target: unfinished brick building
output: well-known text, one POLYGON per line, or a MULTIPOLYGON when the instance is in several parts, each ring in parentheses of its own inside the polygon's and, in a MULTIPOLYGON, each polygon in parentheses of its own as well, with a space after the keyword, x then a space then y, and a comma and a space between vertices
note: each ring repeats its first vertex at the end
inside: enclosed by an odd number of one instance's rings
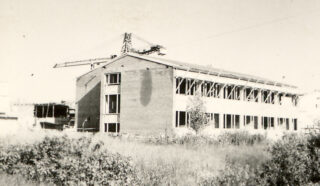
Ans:
POLYGON ((297 104, 300 95, 296 87, 262 78, 211 68, 146 56, 128 53, 114 59, 102 67, 93 70, 77 78, 76 113, 76 121, 78 130, 88 131, 115 132, 138 134, 153 134, 166 132, 170 133, 174 128, 190 126, 189 115, 186 111, 189 99, 198 93, 204 101, 208 120, 217 130, 239 129, 244 128, 252 130, 299 130, 298 119, 298 109, 297 104))

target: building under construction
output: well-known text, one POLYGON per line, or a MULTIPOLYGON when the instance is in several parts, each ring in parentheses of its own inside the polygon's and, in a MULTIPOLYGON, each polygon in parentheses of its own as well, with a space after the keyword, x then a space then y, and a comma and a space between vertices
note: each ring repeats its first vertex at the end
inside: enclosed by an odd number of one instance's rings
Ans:
POLYGON ((68 106, 66 104, 46 103, 44 104, 34 104, 34 111, 35 125, 37 126, 41 126, 41 128, 46 129, 52 129, 63 130, 66 126, 69 127, 73 127, 74 125, 74 117, 75 117, 74 113, 74 109, 72 109, 68 106))
POLYGON ((113 59, 101 67, 95 69, 77 78, 76 105, 76 122, 78 129, 87 131, 116 132, 136 134, 157 134, 165 132, 169 133, 175 128, 190 126, 189 114, 187 111, 188 99, 199 94, 204 101, 208 120, 217 130, 225 130, 245 128, 252 131, 273 130, 295 131, 300 129, 299 119, 298 102, 300 95, 296 87, 258 77, 206 67, 130 53, 127 53, 113 59))

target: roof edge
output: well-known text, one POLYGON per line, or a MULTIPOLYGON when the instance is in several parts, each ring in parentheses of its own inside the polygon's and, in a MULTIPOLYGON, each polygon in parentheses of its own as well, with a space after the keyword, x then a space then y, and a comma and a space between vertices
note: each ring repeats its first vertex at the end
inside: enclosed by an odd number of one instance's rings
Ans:
MULTIPOLYGON (((180 70, 194 71, 200 73, 216 76, 224 77, 226 78, 235 79, 252 82, 280 87, 284 87, 298 89, 298 87, 294 85, 289 84, 267 79, 263 80, 264 78, 251 75, 247 74, 238 73, 236 72, 228 71, 221 69, 217 69, 220 70, 222 73, 223 74, 218 75, 218 74, 212 71, 208 70, 207 71, 198 69, 193 69, 190 67, 186 67, 175 64, 169 62, 159 61, 162 59, 150 59, 146 57, 143 56, 130 53, 126 54, 129 56, 138 58, 164 65, 170 66, 174 68, 176 68, 180 70), (251 76, 252 76, 252 79, 251 79, 247 77, 240 77, 242 76, 241 75, 246 76, 246 75, 251 76), (241 74, 240 75, 240 76, 232 74, 233 73, 241 74), (228 77, 230 76, 236 76, 234 77, 228 77), (224 75, 223 73, 224 71, 225 73, 224 75)), ((167 60, 165 59, 164 59, 162 60, 167 60)))

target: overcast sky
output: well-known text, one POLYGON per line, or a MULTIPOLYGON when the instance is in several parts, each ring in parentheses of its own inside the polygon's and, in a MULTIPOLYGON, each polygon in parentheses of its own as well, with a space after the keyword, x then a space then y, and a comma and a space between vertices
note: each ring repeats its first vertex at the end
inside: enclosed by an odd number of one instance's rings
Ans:
POLYGON ((100 57, 107 57, 112 54, 119 53, 122 41, 120 35, 126 32, 131 32, 153 43, 160 44, 167 48, 166 58, 187 62, 213 66, 217 68, 251 74, 296 85, 306 91, 320 87, 320 1, 315 0, 182 0, 69 0, 0 0, 0 81, 8 82, 11 99, 32 102, 75 100, 75 78, 88 71, 90 67, 81 67, 52 69, 53 65, 60 62, 100 57))

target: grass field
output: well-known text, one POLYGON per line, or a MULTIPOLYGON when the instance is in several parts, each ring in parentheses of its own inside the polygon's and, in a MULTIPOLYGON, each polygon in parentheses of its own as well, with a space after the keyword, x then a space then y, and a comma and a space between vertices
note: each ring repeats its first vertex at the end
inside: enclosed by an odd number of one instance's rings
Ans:
POLYGON ((1 143, 6 145, 19 144, 31 144, 40 141, 46 136, 61 136, 66 135, 71 138, 77 138, 84 136, 91 138, 93 142, 103 141, 103 148, 113 153, 118 153, 124 156, 130 157, 138 171, 140 177, 143 177, 143 185, 155 184, 164 185, 194 185, 209 177, 217 176, 221 170, 225 167, 225 161, 227 156, 232 159, 236 159, 243 162, 247 162, 249 159, 255 161, 254 163, 263 162, 268 156, 263 150, 266 146, 261 144, 253 145, 243 145, 239 146, 229 145, 220 145, 194 144, 190 145, 172 144, 162 144, 146 143, 130 139, 109 137, 105 134, 99 134, 95 135, 76 133, 70 133, 47 131, 31 131, 25 130, 17 133, 4 136, 1 139, 1 143))
POLYGON ((312 156, 318 157, 318 150, 310 151, 308 143, 303 137, 291 136, 277 142, 271 142, 258 136, 253 136, 246 133, 236 134, 227 134, 218 139, 213 139, 197 136, 186 138, 163 140, 159 139, 153 140, 148 139, 142 140, 125 137, 111 137, 104 134, 93 134, 84 133, 48 131, 22 129, 17 132, 0 136, 0 144, 1 150, 0 165, 10 165, 11 158, 16 159, 16 154, 20 154, 18 160, 22 167, 26 165, 26 160, 23 156, 35 163, 29 164, 24 170, 19 167, 12 170, 18 172, 8 176, 3 170, 0 175, 0 185, 47 185, 55 180, 54 175, 58 174, 63 177, 72 177, 74 182, 65 182, 69 185, 79 185, 79 183, 86 185, 97 185, 101 179, 109 180, 108 184, 113 185, 239 185, 271 185, 281 183, 286 184, 317 183, 317 177, 312 175, 317 175, 319 159, 304 158, 312 156), (53 162, 55 173, 45 173, 45 180, 34 176, 34 171, 51 171, 49 162, 53 162), (118 175, 133 176, 135 182, 113 182, 112 180, 122 179, 118 175), (76 182, 80 174, 86 175, 81 182, 76 182), (110 178, 104 178, 102 169, 108 172, 110 178), (101 160, 110 163, 101 168, 101 160), (92 177, 93 172, 96 177, 86 181, 85 177, 92 177), (277 177, 282 172, 287 171, 286 175, 277 177), (298 164, 308 164, 300 169, 298 164), (308 171, 308 166, 312 166, 313 172, 308 171), (90 145, 81 145, 80 142, 88 143, 90 145), (99 147, 97 152, 91 149, 99 147), (9 156, 9 164, 6 162, 9 156), (306 175, 310 174, 310 180, 306 175), (42 158, 37 159, 40 154, 42 158), (53 152, 54 156, 49 156, 53 152), (33 181, 26 180, 31 178, 33 181), (24 173, 26 169, 28 174, 24 173), (30 156, 34 156, 33 160, 30 156))

